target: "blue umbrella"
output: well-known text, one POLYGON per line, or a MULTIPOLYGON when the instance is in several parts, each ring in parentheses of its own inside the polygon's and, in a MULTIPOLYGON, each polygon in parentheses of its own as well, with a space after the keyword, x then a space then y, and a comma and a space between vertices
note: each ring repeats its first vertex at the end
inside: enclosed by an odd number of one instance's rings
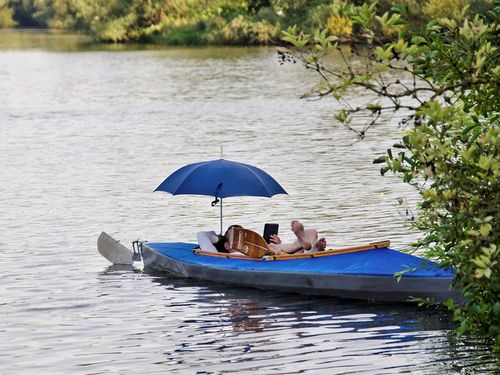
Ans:
POLYGON ((176 195, 204 195, 214 197, 213 206, 220 201, 221 231, 222 234, 222 198, 237 196, 256 196, 271 197, 277 194, 288 194, 277 181, 264 171, 254 166, 242 163, 221 159, 195 163, 184 166, 177 170, 165 179, 154 191, 164 191, 176 195))

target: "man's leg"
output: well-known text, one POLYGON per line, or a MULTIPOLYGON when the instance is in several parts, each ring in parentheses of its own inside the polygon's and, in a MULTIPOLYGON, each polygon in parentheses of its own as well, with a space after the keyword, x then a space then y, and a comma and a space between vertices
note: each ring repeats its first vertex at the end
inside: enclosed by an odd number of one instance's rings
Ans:
POLYGON ((295 242, 284 244, 271 244, 272 247, 278 250, 280 250, 288 254, 292 254, 302 249, 301 245, 296 241, 293 241, 295 242))

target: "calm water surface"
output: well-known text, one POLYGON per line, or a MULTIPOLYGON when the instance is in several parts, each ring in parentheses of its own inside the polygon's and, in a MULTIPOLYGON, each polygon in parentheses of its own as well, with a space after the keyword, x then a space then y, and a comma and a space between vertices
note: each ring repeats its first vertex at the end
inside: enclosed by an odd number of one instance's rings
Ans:
MULTIPOLYGON (((288 224, 293 217, 318 230, 333 248, 391 238, 394 248, 404 249, 419 236, 405 224, 406 210, 396 204, 401 197, 411 209, 417 198, 412 189, 391 177, 381 177, 372 160, 395 142, 400 130, 397 118, 390 118, 369 133, 367 140, 360 142, 334 121, 335 102, 299 100, 299 95, 311 88, 315 77, 296 65, 280 66, 272 48, 156 48, 89 45, 80 37, 47 33, 0 31, 0 164, 2 168, 0 217, 2 261, 0 265, 0 374, 137 374, 168 373, 191 374, 255 373, 262 374, 393 374, 397 373, 450 374, 495 373, 495 358, 481 343, 455 340, 449 317, 411 306, 354 302, 217 285, 175 278, 164 274, 146 274, 137 269, 110 266, 96 251, 96 239, 103 229, 126 244, 138 238, 154 241, 194 241, 197 230, 218 229, 218 207, 212 208, 209 197, 172 196, 151 191, 171 172, 186 163, 219 158, 221 144, 226 159, 254 164, 270 172, 290 194, 271 198, 232 198, 225 200, 225 224, 238 223, 261 232, 264 222, 279 222, 283 239, 291 239, 288 224)), ((350 98, 355 102, 364 94, 360 91, 350 98)), ((355 119, 360 126, 367 119, 355 119)))

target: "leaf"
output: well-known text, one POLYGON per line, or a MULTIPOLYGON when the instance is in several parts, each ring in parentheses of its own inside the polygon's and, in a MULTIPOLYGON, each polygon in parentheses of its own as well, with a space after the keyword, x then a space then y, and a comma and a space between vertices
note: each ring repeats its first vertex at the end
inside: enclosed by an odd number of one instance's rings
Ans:
POLYGON ((484 255, 480 255, 479 258, 483 261, 486 266, 487 267, 491 265, 491 260, 488 256, 484 255))
POLYGON ((388 172, 390 169, 390 167, 382 167, 380 170, 381 175, 384 176, 386 172, 388 172))
POLYGON ((479 123, 475 123, 473 124, 468 126, 462 131, 462 135, 465 135, 473 129, 478 127, 479 126, 481 125, 479 123))
POLYGON ((447 307, 450 310, 452 310, 454 307, 455 306, 454 301, 452 298, 451 298, 447 299, 447 300, 443 302, 443 305, 447 307))
POLYGON ((372 112, 373 113, 379 112, 381 109, 382 108, 380 104, 378 103, 374 103, 376 104, 369 103, 366 108, 372 112))
POLYGON ((418 45, 421 44, 425 44, 427 42, 425 38, 421 36, 413 36, 411 40, 412 44, 418 45))
POLYGON ((479 232, 475 230, 474 230, 470 229, 472 230, 467 230, 466 233, 471 236, 476 237, 477 237, 479 236, 479 232))
POLYGON ((392 51, 393 47, 391 44, 389 47, 385 49, 379 46, 375 48, 375 52, 377 56, 380 61, 384 61, 391 60, 394 56, 393 52, 392 51))
POLYGON ((349 120, 349 112, 346 110, 341 110, 334 115, 336 116, 334 116, 336 120, 342 123, 347 123, 349 120))
POLYGON ((378 164, 386 162, 386 156, 381 156, 377 158, 378 159, 373 160, 373 164, 378 164))
POLYGON ((490 169, 491 164, 491 160, 489 157, 482 155, 481 155, 478 163, 479 167, 484 170, 487 171, 490 169))
POLYGON ((488 223, 481 225, 480 230, 479 229, 480 234, 484 237, 488 236, 492 228, 492 225, 488 223))
POLYGON ((489 279, 490 279, 491 275, 491 271, 492 272, 490 268, 486 268, 484 272, 484 276, 489 279))
POLYGON ((481 311, 481 307, 477 304, 475 304, 471 306, 471 310, 476 314, 479 314, 481 311))
POLYGON ((500 302, 496 302, 493 307, 492 309, 492 313, 494 317, 499 318, 500 316, 500 302))
POLYGON ((486 268, 486 264, 481 260, 479 258, 475 258, 471 260, 472 264, 473 262, 474 264, 482 269, 486 268))

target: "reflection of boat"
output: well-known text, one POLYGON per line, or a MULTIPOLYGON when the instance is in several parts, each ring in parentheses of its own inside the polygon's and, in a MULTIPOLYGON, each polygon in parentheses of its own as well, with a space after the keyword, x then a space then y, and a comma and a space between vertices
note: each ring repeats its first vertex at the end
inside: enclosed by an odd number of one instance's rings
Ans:
POLYGON ((413 305, 396 302, 371 302, 360 300, 339 299, 330 297, 284 293, 277 291, 256 289, 218 283, 208 283, 203 280, 182 277, 169 273, 149 271, 152 283, 164 286, 166 290, 183 290, 182 294, 165 296, 173 303, 193 304, 201 309, 200 316, 212 316, 217 313, 223 323, 229 320, 234 331, 249 331, 254 332, 275 331, 287 326, 324 325, 334 325, 343 331, 356 330, 374 333, 378 332, 382 336, 388 332, 387 327, 404 334, 397 337, 390 335, 391 339, 406 341, 409 335, 417 341, 423 331, 439 332, 456 328, 451 319, 443 318, 448 316, 437 310, 415 309, 413 305), (417 332, 415 337, 407 332, 417 332))
POLYGON ((431 298, 437 301, 443 301, 451 297, 458 301, 461 297, 457 290, 450 289, 454 278, 453 271, 441 269, 434 263, 418 257, 402 253, 388 248, 388 241, 369 245, 310 254, 271 256, 256 259, 235 255, 205 252, 194 249, 196 245, 188 243, 155 243, 143 242, 142 247, 142 255, 145 268, 170 272, 186 277, 265 289, 271 289, 318 295, 327 295, 336 297, 386 301, 406 301, 411 297, 431 298), (404 270, 400 277, 395 277, 404 270))

